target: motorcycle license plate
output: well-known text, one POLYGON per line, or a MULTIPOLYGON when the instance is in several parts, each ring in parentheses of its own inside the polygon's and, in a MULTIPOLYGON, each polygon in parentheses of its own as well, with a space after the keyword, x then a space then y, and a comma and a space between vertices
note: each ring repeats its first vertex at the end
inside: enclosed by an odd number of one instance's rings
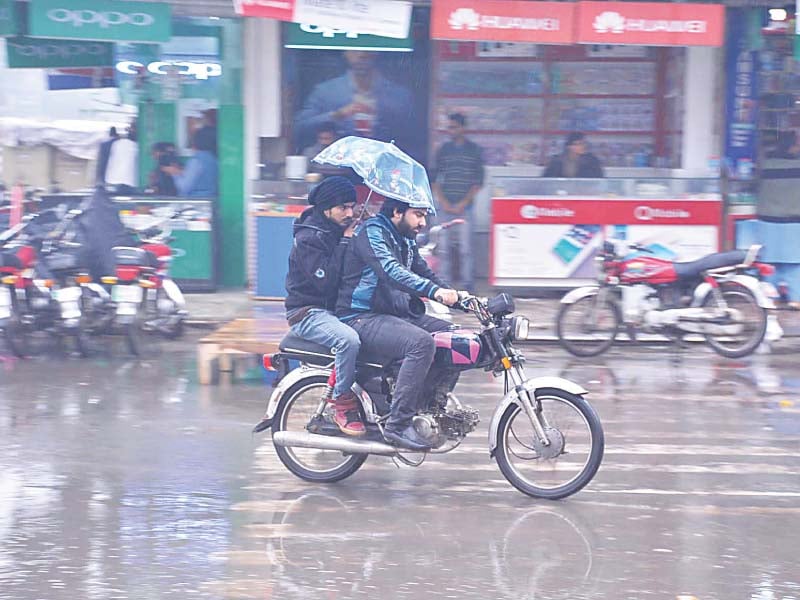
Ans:
POLYGON ((3 286, 4 287, 0 287, 0 319, 9 318, 11 313, 11 292, 7 287, 3 286))
POLYGON ((116 285, 112 287, 112 300, 117 303, 133 303, 137 304, 141 302, 143 297, 143 289, 137 285, 116 285))

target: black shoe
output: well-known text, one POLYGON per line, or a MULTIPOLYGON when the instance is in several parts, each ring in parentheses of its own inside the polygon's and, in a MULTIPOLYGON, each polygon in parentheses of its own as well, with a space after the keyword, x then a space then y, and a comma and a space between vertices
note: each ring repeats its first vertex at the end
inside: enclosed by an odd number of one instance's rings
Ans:
POLYGON ((400 432, 389 429, 384 429, 384 436, 385 440, 393 445, 409 450, 423 452, 430 450, 431 446, 420 439, 413 427, 410 424, 407 428, 400 432))

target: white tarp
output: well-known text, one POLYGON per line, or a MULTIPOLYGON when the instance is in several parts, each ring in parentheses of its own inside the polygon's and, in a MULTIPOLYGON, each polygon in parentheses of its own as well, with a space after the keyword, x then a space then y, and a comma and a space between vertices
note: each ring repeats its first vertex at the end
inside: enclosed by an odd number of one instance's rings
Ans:
MULTIPOLYGON (((109 129, 114 123, 91 121, 61 120, 51 121, 41 121, 23 118, 7 118, 0 118, 0 146, 34 146, 46 144, 57 148, 65 153, 78 158, 91 160, 96 158, 100 142, 108 138, 109 129)), ((116 124, 119 131, 124 131, 124 124, 116 124)))

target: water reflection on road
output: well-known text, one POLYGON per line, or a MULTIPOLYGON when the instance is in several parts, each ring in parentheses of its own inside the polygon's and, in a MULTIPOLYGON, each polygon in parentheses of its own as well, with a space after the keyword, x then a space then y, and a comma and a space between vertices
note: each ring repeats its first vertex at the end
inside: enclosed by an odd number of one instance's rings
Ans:
POLYGON ((607 456, 595 481, 583 492, 559 504, 537 501, 517 493, 502 477, 486 451, 486 427, 502 385, 483 372, 465 375, 459 397, 482 412, 482 427, 454 454, 430 458, 420 469, 396 468, 386 459, 371 458, 353 478, 334 486, 314 486, 292 477, 278 462, 268 436, 250 437, 250 426, 261 416, 266 390, 258 380, 221 387, 199 387, 196 382, 192 345, 176 344, 153 361, 135 361, 111 354, 85 361, 47 354, 30 361, 3 360, 0 375, 0 598, 342 598, 383 597, 551 599, 666 597, 800 599, 797 568, 800 540, 794 533, 800 513, 800 382, 792 356, 758 356, 742 361, 727 361, 704 351, 689 350, 677 363, 659 350, 612 353, 600 360, 574 361, 552 346, 528 349, 530 375, 562 375, 586 386, 607 430, 607 456))

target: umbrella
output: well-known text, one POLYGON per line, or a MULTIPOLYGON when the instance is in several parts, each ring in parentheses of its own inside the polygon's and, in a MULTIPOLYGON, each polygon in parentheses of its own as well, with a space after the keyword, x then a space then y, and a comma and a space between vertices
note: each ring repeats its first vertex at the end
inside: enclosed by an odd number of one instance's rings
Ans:
POLYGON ((403 152, 392 143, 354 136, 347 136, 335 142, 323 150, 311 160, 318 163, 351 168, 361 177, 370 189, 386 197, 392 198, 408 204, 413 208, 424 208, 435 214, 433 196, 425 168, 419 163, 403 152))

